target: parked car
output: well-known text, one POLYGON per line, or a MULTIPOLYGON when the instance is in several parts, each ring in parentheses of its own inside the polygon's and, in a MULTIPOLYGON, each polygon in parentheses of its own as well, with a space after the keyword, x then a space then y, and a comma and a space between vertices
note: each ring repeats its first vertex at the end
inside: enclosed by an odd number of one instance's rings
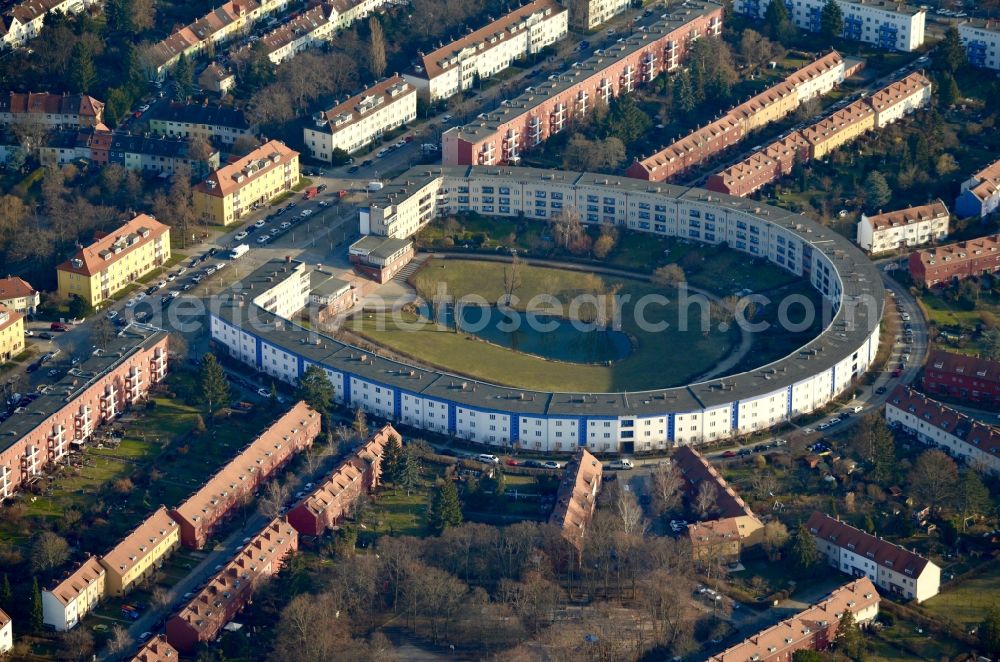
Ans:
POLYGON ((608 463, 608 468, 614 470, 630 470, 634 468, 633 462, 628 458, 619 458, 608 463))
POLYGON ((499 458, 496 455, 490 454, 478 454, 475 459, 484 463, 498 465, 500 462, 499 458))
POLYGON ((553 469, 562 469, 563 467, 562 463, 555 461, 550 460, 542 462, 542 468, 553 469))
POLYGON ((234 236, 237 241, 241 241, 249 236, 249 233, 246 231, 241 231, 234 236))

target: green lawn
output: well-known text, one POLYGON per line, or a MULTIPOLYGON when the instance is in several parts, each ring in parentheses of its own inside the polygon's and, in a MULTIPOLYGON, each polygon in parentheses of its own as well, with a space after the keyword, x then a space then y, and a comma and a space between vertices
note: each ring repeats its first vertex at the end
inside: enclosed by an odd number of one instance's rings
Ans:
POLYGON ((987 608, 995 604, 1000 604, 1000 568, 996 568, 991 571, 957 584, 945 584, 940 594, 923 603, 923 607, 937 616, 951 620, 964 626, 979 625, 987 608))
MULTIPOLYGON (((515 292, 524 302, 541 293, 551 294, 561 302, 568 302, 574 295, 606 291, 614 285, 621 285, 620 295, 629 294, 634 298, 623 306, 622 331, 630 336, 634 348, 628 356, 610 365, 573 363, 549 360, 484 342, 469 333, 455 333, 430 324, 422 324, 415 330, 407 325, 397 325, 373 313, 364 313, 353 328, 370 339, 423 362, 486 380, 533 389, 590 392, 648 389, 684 383, 702 373, 727 354, 739 337, 736 328, 721 333, 715 328, 705 336, 696 322, 688 332, 680 329, 677 303, 649 306, 644 315, 651 322, 666 322, 671 326, 659 332, 641 328, 634 317, 634 302, 644 295, 664 292, 637 280, 607 278, 592 274, 526 266, 522 268, 523 286, 515 292), (680 349, 665 355, 664 348, 680 349)), ((497 301, 502 295, 503 265, 465 260, 428 261, 415 279, 418 291, 436 293, 438 283, 444 283, 450 295, 457 297, 475 293, 490 301, 497 301)), ((697 318, 698 307, 690 308, 692 319, 697 318)), ((410 315, 405 322, 417 320, 410 315)))

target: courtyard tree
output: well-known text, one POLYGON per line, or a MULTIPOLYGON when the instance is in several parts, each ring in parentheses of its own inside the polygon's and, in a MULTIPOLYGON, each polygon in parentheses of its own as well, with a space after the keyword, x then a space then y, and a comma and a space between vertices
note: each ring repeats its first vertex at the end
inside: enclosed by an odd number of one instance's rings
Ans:
POLYGON ((771 0, 765 11, 764 22, 764 26, 767 36, 782 43, 793 33, 793 27, 784 0, 771 0))
POLYGON ((791 542, 790 553, 791 560, 798 569, 804 573, 813 567, 818 558, 818 553, 815 541, 807 526, 804 523, 799 525, 795 535, 791 542))
POLYGON ((43 630, 44 622, 44 612, 41 593, 37 576, 33 577, 30 611, 30 622, 33 633, 39 633, 43 630))
POLYGON ((969 519, 974 516, 984 514, 989 511, 991 503, 989 490, 984 484, 978 472, 971 468, 963 468, 956 486, 954 497, 954 503, 956 510, 962 519, 962 529, 965 530, 969 519))
POLYGON ((522 286, 522 279, 521 268, 522 262, 516 252, 512 257, 510 262, 503 267, 503 280, 504 302, 505 306, 510 306, 515 292, 522 286))
POLYGON ((220 407, 229 401, 230 393, 227 377, 222 367, 218 362, 214 354, 208 352, 202 357, 199 378, 199 393, 202 404, 206 406, 206 413, 210 415, 220 407))
POLYGON ((866 644, 852 611, 848 608, 843 612, 834 637, 836 649, 852 660, 860 660, 864 658, 866 644))
POLYGON ((108 653, 114 658, 123 653, 128 649, 131 644, 131 638, 125 628, 121 624, 116 624, 112 626, 108 640, 106 645, 108 653))
POLYGON ((68 543, 65 539, 50 531, 43 531, 36 536, 31 547, 31 567, 37 572, 48 572, 62 565, 68 560, 70 551, 68 543))
POLYGON ((678 468, 673 464, 660 463, 652 469, 651 478, 654 512, 660 515, 678 510, 682 502, 682 491, 684 479, 678 468))
POLYGON ((111 321, 102 315, 94 323, 91 332, 91 339, 94 345, 105 351, 111 341, 118 334, 111 321))
POLYGON ((954 493, 958 479, 958 471, 955 462, 945 453, 935 448, 924 452, 917 460, 908 477, 910 486, 911 495, 919 502, 927 505, 935 512, 945 505, 954 493))
POLYGON ((830 40, 838 38, 844 30, 844 17, 843 12, 836 0, 828 0, 821 11, 820 22, 820 33, 825 37, 830 40))
POLYGON ((352 429, 357 438, 362 439, 362 440, 367 438, 369 431, 366 414, 364 410, 359 406, 355 411, 355 413, 352 425, 352 429))
POLYGON ((190 96, 193 88, 193 65, 190 59, 182 52, 174 67, 173 75, 174 77, 174 100, 179 101, 184 101, 190 96))
POLYGON ((991 328, 983 334, 983 354, 992 361, 1000 361, 1000 328, 991 328))
POLYGON ((386 60, 386 47, 385 36, 380 22, 377 16, 372 15, 369 19, 369 68, 374 78, 379 79, 385 72, 387 63, 386 60))
POLYGON ((695 509, 698 515, 703 519, 710 515, 715 511, 718 497, 718 489, 715 484, 709 481, 702 481, 699 485, 695 498, 695 509))
POLYGON ((789 538, 789 533, 787 528, 783 523, 775 519, 766 523, 763 530, 763 537, 762 541, 763 547, 770 560, 777 561, 781 551, 785 546, 789 538))
POLYGON ((865 180, 864 190, 867 209, 871 213, 878 213, 885 205, 889 203, 892 197, 892 192, 886 179, 883 174, 877 171, 871 171, 865 180))
POLYGON ((398 484, 398 486, 406 490, 408 497, 419 484, 420 480, 421 464, 413 445, 407 445, 403 451, 398 472, 398 482, 394 482, 394 486, 398 484))
POLYGON ((328 424, 328 420, 334 395, 334 389, 325 370, 316 365, 310 365, 298 380, 297 396, 300 400, 304 400, 311 408, 321 414, 324 422, 328 424))
POLYGON ((878 482, 885 482, 890 478, 895 470, 895 442, 892 434, 882 417, 876 414, 869 414, 860 420, 851 438, 851 444, 854 450, 863 460, 871 465, 871 478, 878 482))
POLYGON ((382 480, 390 483, 396 486, 399 482, 402 474, 403 462, 403 449, 399 439, 396 435, 391 435, 384 448, 381 462, 382 476, 382 480))
POLYGON ((455 482, 446 478, 436 489, 433 495, 429 512, 428 522, 432 530, 439 534, 448 528, 460 525, 463 520, 460 502, 455 482))
POLYGON ((265 487, 258 502, 258 510, 263 516, 269 520, 278 517, 289 495, 290 490, 277 479, 272 479, 265 487))
POLYGON ((946 30, 943 39, 932 53, 932 61, 935 69, 951 74, 955 74, 967 62, 966 49, 962 41, 958 29, 951 23, 946 30))

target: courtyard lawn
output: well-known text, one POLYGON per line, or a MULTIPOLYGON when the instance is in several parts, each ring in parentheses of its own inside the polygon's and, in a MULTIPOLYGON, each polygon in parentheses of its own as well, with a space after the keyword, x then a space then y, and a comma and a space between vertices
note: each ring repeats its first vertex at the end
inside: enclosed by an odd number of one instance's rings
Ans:
MULTIPOLYGON (((651 322, 667 321, 669 328, 659 332, 642 328, 634 318, 634 303, 643 295, 664 292, 638 280, 606 278, 592 274, 539 267, 522 266, 522 285, 515 293, 525 303, 538 294, 550 294, 565 303, 577 295, 609 292, 612 287, 620 287, 619 294, 630 294, 633 298, 623 306, 621 330, 632 339, 632 353, 612 364, 585 364, 550 360, 485 342, 466 332, 458 333, 430 324, 419 325, 415 330, 407 325, 397 325, 375 313, 365 313, 355 320, 354 330, 373 341, 427 364, 488 381, 534 389, 585 392, 649 389, 685 383, 709 369, 727 355, 739 338, 737 329, 720 332, 714 328, 706 335, 701 332, 696 307, 690 312, 696 328, 681 332, 676 301, 665 305, 653 304, 646 309, 645 316, 651 322)), ((488 301, 497 301, 503 294, 503 264, 460 260, 431 260, 414 278, 418 291, 432 296, 442 282, 449 294, 456 297, 477 293, 488 301)), ((417 321, 416 315, 408 315, 406 322, 417 321)))
POLYGON ((939 594, 923 603, 923 607, 935 615, 958 623, 965 627, 976 626, 981 622, 988 608, 995 604, 1000 604, 1000 568, 994 568, 990 571, 957 584, 945 584, 939 594))

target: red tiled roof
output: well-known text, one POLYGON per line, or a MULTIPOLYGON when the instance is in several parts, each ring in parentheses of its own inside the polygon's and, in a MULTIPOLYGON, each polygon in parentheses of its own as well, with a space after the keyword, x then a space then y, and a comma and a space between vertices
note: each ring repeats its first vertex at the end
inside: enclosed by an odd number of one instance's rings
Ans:
POLYGON ((17 276, 9 276, 0 280, 0 300, 4 300, 34 296, 36 291, 28 282, 17 276))
POLYGON ((146 214, 140 214, 111 233, 97 239, 91 244, 78 250, 71 258, 57 267, 58 270, 71 272, 90 276, 100 273, 110 265, 141 246, 153 241, 169 231, 169 227, 146 214), (80 260, 80 266, 75 266, 72 260, 80 260))
POLYGON ((899 383, 889 396, 886 404, 911 414, 931 425, 952 435, 988 454, 1000 457, 1000 429, 979 422, 962 413, 907 387, 899 383))
POLYGON ((347 127, 361 120, 367 113, 374 112, 406 97, 411 94, 416 94, 416 88, 397 75, 375 84, 356 95, 326 111, 322 111, 316 116, 318 122, 325 122, 324 129, 332 133, 341 131, 347 127))
POLYGON ((915 72, 900 80, 895 81, 876 92, 869 97, 869 102, 875 110, 882 111, 913 95, 917 91, 931 86, 930 81, 919 72, 915 72))
POLYGON ((684 476, 686 484, 686 490, 692 498, 696 495, 700 484, 705 481, 715 484, 717 488, 716 506, 719 512, 719 519, 744 516, 755 517, 753 512, 740 496, 736 494, 717 470, 699 453, 689 446, 682 446, 676 450, 672 458, 674 463, 684 476))
POLYGON ((580 449, 579 454, 565 466, 562 480, 558 489, 556 505, 548 521, 562 528, 564 536, 579 549, 582 547, 582 539, 596 506, 596 497, 600 487, 603 468, 601 462, 585 449, 580 449))
POLYGON ((87 95, 62 95, 45 92, 39 93, 24 93, 10 92, 6 99, 0 99, 0 112, 9 112, 13 114, 75 114, 80 116, 97 118, 104 109, 103 103, 87 95))
POLYGON ((178 662, 179 658, 179 654, 177 650, 168 643, 165 635, 159 634, 143 645, 131 660, 131 662, 178 662))
POLYGON ((68 577, 48 591, 64 606, 76 599, 78 595, 86 590, 93 582, 106 573, 105 569, 95 556, 91 556, 75 571, 68 577))
POLYGON ((926 368, 932 368, 938 371, 971 377, 975 377, 987 381, 1000 381, 1000 363, 984 358, 953 353, 940 350, 932 350, 927 361, 926 368))
POLYGON ((812 514, 807 523, 807 527, 814 536, 833 543, 839 547, 848 549, 855 554, 869 558, 879 565, 899 573, 905 573, 915 578, 919 577, 929 562, 926 558, 920 556, 888 541, 866 533, 837 519, 816 511, 812 514))
POLYGON ((932 261, 939 262, 948 262, 952 264, 959 264, 963 262, 981 259, 984 253, 989 253, 1000 255, 1000 234, 991 235, 970 240, 952 243, 921 250, 916 252, 917 259, 925 265, 929 265, 932 261))
POLYGON ((223 197, 239 189, 252 178, 257 178, 273 169, 280 167, 298 157, 299 153, 289 148, 278 140, 271 140, 248 154, 214 171, 207 180, 198 184, 194 190, 216 197, 223 197))
POLYGON ((11 326, 24 316, 23 315, 5 307, 4 305, 0 304, 0 330, 3 330, 11 326))
POLYGON ((944 203, 939 199, 931 203, 924 205, 915 206, 904 209, 882 213, 866 217, 875 231, 898 226, 903 226, 915 223, 941 218, 949 218, 949 212, 944 203))
POLYGON ((997 160, 975 174, 972 178, 976 183, 970 190, 973 195, 982 200, 996 193, 1000 188, 1000 160, 997 160))

